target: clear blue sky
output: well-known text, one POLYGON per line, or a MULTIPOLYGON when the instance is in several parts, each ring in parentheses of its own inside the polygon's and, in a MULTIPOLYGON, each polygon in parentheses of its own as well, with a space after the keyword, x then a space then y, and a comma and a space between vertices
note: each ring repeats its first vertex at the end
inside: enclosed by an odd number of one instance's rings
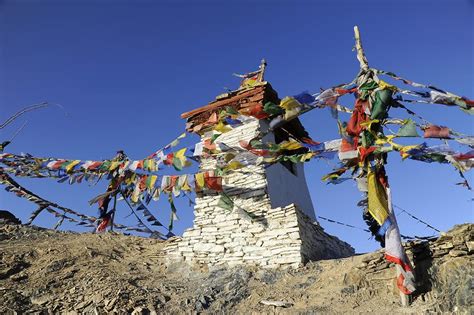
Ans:
MULTIPOLYGON (((381 1, 263 1, 226 2, 218 1, 179 1, 175 2, 143 1, 0 1, 0 121, 24 106, 44 101, 61 104, 67 113, 56 108, 44 109, 30 114, 1 132, 1 138, 6 139, 27 119, 27 127, 8 149, 14 153, 27 152, 37 156, 96 160, 112 157, 117 149, 123 149, 131 158, 140 159, 165 144, 184 129, 184 121, 179 118, 181 113, 205 104, 224 91, 224 87, 235 88, 239 81, 230 74, 255 70, 262 56, 268 60, 267 78, 282 97, 350 81, 358 72, 358 63, 353 50, 353 25, 359 25, 370 66, 392 71, 417 82, 431 83, 455 93, 473 98, 473 20, 474 2, 465 0, 434 1, 381 1)), ((454 185, 460 179, 452 166, 401 160, 397 154, 391 154, 387 168, 395 203, 444 231, 456 224, 473 221, 472 194, 467 190, 454 185)), ((332 167, 323 161, 315 161, 306 165, 306 175, 317 214, 365 228, 360 209, 355 206, 361 195, 352 182, 327 186, 319 180, 332 167)), ((97 186, 59 184, 50 179, 20 179, 19 183, 51 200, 95 216, 96 209, 88 206, 87 201, 104 190, 104 183, 97 186)), ((421 104, 408 106, 434 123, 443 124, 466 134, 473 134, 472 118, 455 108, 421 104)), ((338 137, 335 122, 326 110, 309 112, 302 120, 314 139, 322 141, 338 137)), ((325 230, 351 243, 359 251, 373 250, 378 246, 366 233, 320 221, 325 230)), ((0 208, 12 210, 24 220, 35 205, 1 190, 0 208)), ((431 231, 400 213, 399 224, 403 234, 430 235, 431 231)), ((192 210, 184 200, 178 202, 180 221, 175 224, 177 233, 192 225, 192 210)), ((169 215, 169 205, 160 202, 152 205, 152 210, 165 220, 169 215)), ((55 221, 48 213, 38 219, 38 224, 52 226, 55 221)), ((393 110, 391 116, 406 117, 405 112, 393 110)), ((352 106, 352 97, 342 99, 343 105, 352 106)), ((121 216, 129 213, 123 208, 121 216)))

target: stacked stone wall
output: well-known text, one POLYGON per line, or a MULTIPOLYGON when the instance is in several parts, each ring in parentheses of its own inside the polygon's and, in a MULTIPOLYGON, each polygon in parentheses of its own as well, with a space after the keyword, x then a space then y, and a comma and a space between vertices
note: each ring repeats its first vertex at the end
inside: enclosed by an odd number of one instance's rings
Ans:
MULTIPOLYGON (((211 266, 225 264, 232 266, 242 264, 255 265, 267 268, 286 267, 296 267, 309 260, 345 257, 355 253, 351 246, 327 234, 294 204, 289 203, 286 207, 272 208, 267 189, 268 185, 264 166, 257 164, 257 156, 249 152, 241 152, 238 156, 241 162, 247 166, 224 177, 223 183, 225 194, 233 200, 235 206, 231 211, 218 206, 221 195, 208 191, 199 192, 196 197, 194 211, 195 217, 193 226, 185 231, 182 236, 170 240, 165 248, 168 262, 183 261, 193 264, 211 266)), ((239 140, 249 141, 259 135, 261 128, 259 120, 249 120, 243 125, 218 137, 215 142, 218 146, 223 144, 241 151, 239 140)), ((219 158, 209 158, 201 160, 201 170, 213 170, 220 162, 219 158)), ((207 134, 203 138, 211 135, 207 134)))

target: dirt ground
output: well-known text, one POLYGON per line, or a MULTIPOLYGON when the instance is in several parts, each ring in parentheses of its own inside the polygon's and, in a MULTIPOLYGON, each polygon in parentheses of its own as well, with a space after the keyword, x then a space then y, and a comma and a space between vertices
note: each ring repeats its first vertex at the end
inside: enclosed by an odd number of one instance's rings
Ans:
MULTIPOLYGON (((0 226, 0 313, 70 313, 89 313, 93 314, 114 313, 152 314, 227 313, 257 314, 262 313, 338 313, 423 313, 432 311, 466 313, 472 312, 472 278, 473 264, 471 248, 457 254, 448 246, 451 253, 439 256, 431 255, 422 280, 423 288, 410 307, 400 307, 399 296, 394 284, 395 272, 393 267, 383 261, 381 251, 342 259, 313 262, 295 270, 260 270, 256 268, 245 267, 196 270, 185 264, 166 265, 162 252, 163 241, 109 233, 99 235, 68 233, 10 224, 0 226)), ((472 225, 465 225, 460 231, 456 230, 465 244, 472 243, 472 225)), ((440 247, 456 238, 446 237, 433 245, 440 247)))

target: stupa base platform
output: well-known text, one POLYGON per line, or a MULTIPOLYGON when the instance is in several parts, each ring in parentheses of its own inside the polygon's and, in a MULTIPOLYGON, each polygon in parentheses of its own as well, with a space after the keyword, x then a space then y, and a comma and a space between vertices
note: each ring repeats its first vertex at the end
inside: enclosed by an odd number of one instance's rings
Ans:
POLYGON ((316 222, 314 222, 295 205, 291 204, 285 207, 270 209, 260 217, 255 216, 251 218, 246 214, 235 209, 231 212, 216 207, 208 219, 195 222, 193 227, 185 231, 182 237, 175 237, 169 240, 164 249, 168 263, 183 262, 204 267, 223 265, 251 265, 266 268, 296 268, 309 261, 348 257, 354 255, 354 249, 347 243, 324 232, 323 228, 316 222))

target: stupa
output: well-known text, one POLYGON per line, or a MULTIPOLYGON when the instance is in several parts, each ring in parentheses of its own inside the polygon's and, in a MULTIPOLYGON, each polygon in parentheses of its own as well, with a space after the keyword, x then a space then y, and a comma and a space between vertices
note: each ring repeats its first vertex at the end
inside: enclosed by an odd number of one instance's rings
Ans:
MULTIPOLYGON (((264 142, 280 143, 292 137, 299 140, 310 137, 297 117, 275 128, 270 128, 268 120, 255 118, 266 102, 280 103, 277 92, 263 78, 265 66, 264 60, 259 71, 246 75, 240 89, 220 95, 213 101, 206 105, 182 114, 182 118, 187 119, 187 130, 199 134, 202 141, 196 145, 195 154, 199 155, 203 146, 209 146, 215 132, 202 127, 207 122, 214 119, 223 108, 230 108, 241 113, 249 113, 253 116, 241 116, 243 123, 213 140, 212 145, 223 148, 231 148, 239 153, 237 159, 246 166, 223 177, 222 182, 226 198, 231 200, 231 208, 221 206, 226 204, 222 194, 205 190, 198 192, 195 201, 193 226, 185 231, 182 237, 176 237, 165 246, 168 262, 183 261, 193 264, 212 266, 226 264, 233 266, 238 264, 255 265, 267 268, 284 267, 296 267, 309 261, 325 259, 346 257, 354 254, 354 249, 348 244, 326 233, 316 220, 313 204, 305 178, 303 163, 286 162, 269 165, 260 162, 258 154, 242 149, 242 144, 257 140, 264 142)), ((201 156, 200 171, 215 170, 223 161, 218 157, 201 156)))

